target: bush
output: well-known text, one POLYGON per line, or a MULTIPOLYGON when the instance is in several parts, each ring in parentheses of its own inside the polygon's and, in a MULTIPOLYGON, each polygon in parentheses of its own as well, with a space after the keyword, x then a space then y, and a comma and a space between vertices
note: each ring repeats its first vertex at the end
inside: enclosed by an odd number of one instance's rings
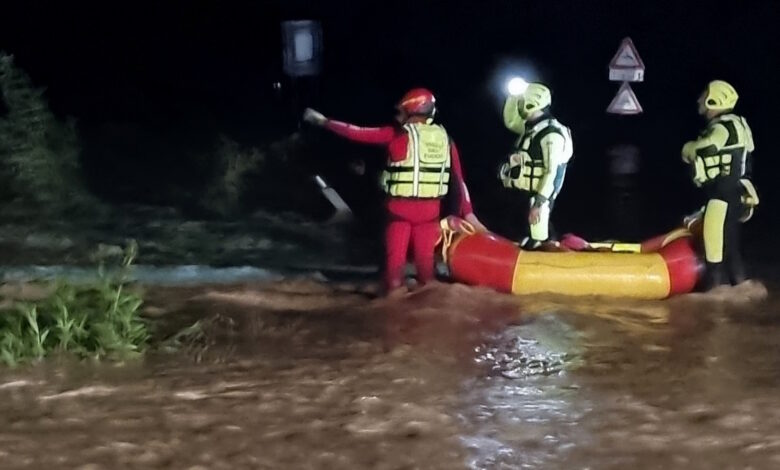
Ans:
POLYGON ((146 321, 139 315, 143 300, 137 293, 129 292, 127 274, 138 251, 133 243, 126 251, 119 272, 114 275, 107 275, 102 263, 100 269, 100 281, 94 284, 78 285, 61 282, 56 284, 51 294, 41 300, 32 302, 19 302, 0 311, 0 360, 9 365, 44 357, 54 352, 71 353, 83 358, 126 358, 141 354, 147 346, 149 337, 146 321))
POLYGON ((265 154, 256 148, 243 148, 236 142, 221 134, 219 144, 215 150, 216 164, 215 177, 211 180, 200 203, 208 210, 223 216, 234 216, 241 212, 242 198, 246 191, 248 174, 252 172, 263 172, 265 160, 265 154))
POLYGON ((306 147, 301 134, 295 133, 259 148, 243 146, 225 136, 221 136, 218 144, 207 160, 212 160, 211 172, 215 176, 210 179, 203 191, 199 202, 199 206, 216 216, 233 217, 259 210, 278 212, 297 212, 312 216, 321 214, 332 209, 313 180, 316 171, 305 161, 306 147))

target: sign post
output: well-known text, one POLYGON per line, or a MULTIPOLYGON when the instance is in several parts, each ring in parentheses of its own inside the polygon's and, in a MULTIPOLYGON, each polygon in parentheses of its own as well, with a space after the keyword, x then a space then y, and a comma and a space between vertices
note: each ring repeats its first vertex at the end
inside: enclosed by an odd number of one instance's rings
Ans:
MULTIPOLYGON (((611 160, 610 197, 612 212, 611 222, 616 233, 629 238, 637 237, 637 230, 641 225, 641 218, 637 214, 642 214, 641 199, 639 195, 638 175, 641 157, 640 148, 632 143, 631 130, 635 125, 621 118, 615 122, 617 144, 608 149, 607 155, 611 160)), ((607 108, 607 113, 622 116, 639 115, 644 111, 629 83, 644 81, 645 66, 630 38, 626 37, 622 41, 616 53, 609 64, 609 81, 620 82, 619 90, 607 108)))
POLYGON ((630 82, 640 82, 644 81, 645 66, 636 49, 631 38, 624 38, 617 52, 609 64, 609 77, 610 81, 622 82, 619 91, 607 109, 607 113, 622 115, 636 115, 642 113, 643 110, 635 94, 630 86, 630 82))

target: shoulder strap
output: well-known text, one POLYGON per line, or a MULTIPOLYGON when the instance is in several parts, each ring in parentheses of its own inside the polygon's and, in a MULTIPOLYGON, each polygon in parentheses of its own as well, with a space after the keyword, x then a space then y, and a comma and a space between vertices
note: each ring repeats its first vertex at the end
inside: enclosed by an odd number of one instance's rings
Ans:
POLYGON ((531 137, 536 141, 539 141, 548 135, 553 133, 557 133, 565 138, 564 132, 561 125, 554 119, 548 119, 534 127, 535 130, 537 126, 544 124, 544 126, 537 130, 535 134, 531 137))

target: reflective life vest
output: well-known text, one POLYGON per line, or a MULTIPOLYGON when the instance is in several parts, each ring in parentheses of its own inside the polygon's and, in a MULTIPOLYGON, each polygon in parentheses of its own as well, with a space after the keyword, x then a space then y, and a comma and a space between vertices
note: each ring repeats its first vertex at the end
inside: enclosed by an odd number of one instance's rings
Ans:
POLYGON ((711 121, 704 132, 705 137, 717 125, 721 125, 726 129, 728 136, 726 143, 720 147, 713 145, 697 149, 693 160, 693 182, 700 186, 721 178, 731 177, 736 180, 744 176, 747 168, 750 155, 750 151, 753 147, 752 138, 752 133, 745 119, 733 114, 725 114, 711 121))
POLYGON ((562 164, 567 163, 573 154, 573 143, 570 130, 555 119, 549 118, 541 121, 532 127, 519 139, 515 153, 510 157, 509 170, 509 175, 515 188, 526 191, 538 192, 542 177, 553 169, 547 167, 542 148, 542 140, 547 136, 553 133, 561 135, 565 142, 562 164))
POLYGON ((389 163, 382 176, 382 184, 386 193, 391 196, 413 198, 440 198, 447 194, 450 178, 451 158, 448 134, 442 126, 421 123, 405 124, 404 128, 408 135, 408 141, 406 158, 402 161, 389 163))

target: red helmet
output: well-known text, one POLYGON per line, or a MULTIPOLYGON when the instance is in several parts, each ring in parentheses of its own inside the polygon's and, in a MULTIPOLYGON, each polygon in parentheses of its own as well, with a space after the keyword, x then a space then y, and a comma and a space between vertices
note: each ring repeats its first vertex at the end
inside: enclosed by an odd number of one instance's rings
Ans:
POLYGON ((404 112, 409 116, 420 115, 432 117, 436 111, 435 104, 435 98, 431 91, 423 88, 417 88, 409 91, 403 96, 397 106, 398 109, 404 112))

